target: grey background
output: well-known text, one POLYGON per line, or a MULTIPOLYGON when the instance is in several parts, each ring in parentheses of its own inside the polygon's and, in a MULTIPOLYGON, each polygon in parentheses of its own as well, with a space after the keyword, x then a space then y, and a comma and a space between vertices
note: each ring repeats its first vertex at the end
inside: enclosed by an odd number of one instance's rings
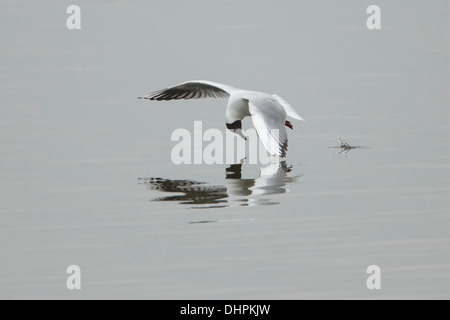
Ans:
MULTIPOLYGON (((81 8, 82 30, 70 32, 66 27, 68 1, 1 1, 0 10, 0 299, 56 298, 67 299, 109 298, 188 299, 408 298, 449 298, 450 272, 449 204, 450 179, 449 54, 449 1, 376 1, 382 12, 382 30, 369 31, 366 27, 368 1, 75 1, 81 8), (292 104, 307 122, 294 122, 287 162, 294 170, 287 175, 295 178, 283 187, 283 193, 262 197, 275 205, 200 209, 173 201, 151 201, 165 195, 138 183, 138 178, 151 177, 204 181, 214 185, 225 185, 225 165, 174 166, 170 161, 171 133, 175 128, 193 129, 193 120, 203 120, 204 128, 224 128, 225 100, 211 100, 153 103, 135 99, 140 95, 191 79, 211 80, 243 88, 279 94, 292 104), (366 267, 375 263, 382 268, 382 291, 369 291, 366 287, 366 267), (73 263, 82 269, 82 291, 71 291, 66 289, 66 268, 73 263), (336 147, 338 135, 353 144, 368 147, 340 155, 336 147), (189 224, 205 220, 218 223, 189 224)), ((243 176, 254 179, 258 177, 259 166, 243 165, 243 176)))

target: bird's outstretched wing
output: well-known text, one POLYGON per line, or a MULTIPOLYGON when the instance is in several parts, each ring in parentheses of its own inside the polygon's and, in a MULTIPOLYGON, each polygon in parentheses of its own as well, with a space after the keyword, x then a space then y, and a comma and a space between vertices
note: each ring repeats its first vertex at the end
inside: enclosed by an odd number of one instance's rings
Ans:
POLYGON ((239 89, 233 87, 209 81, 199 80, 197 81, 189 81, 164 89, 151 93, 147 96, 139 97, 140 99, 159 100, 169 100, 190 99, 213 98, 228 98, 232 92, 239 89))
POLYGON ((304 121, 304 119, 299 115, 297 113, 290 104, 281 97, 275 94, 271 95, 278 101, 285 110, 288 116, 292 117, 292 118, 304 121))
POLYGON ((285 157, 288 143, 286 128, 285 129, 286 112, 284 108, 278 103, 270 99, 249 99, 249 110, 252 116, 252 120, 260 139, 265 147, 271 155, 276 156, 285 157))

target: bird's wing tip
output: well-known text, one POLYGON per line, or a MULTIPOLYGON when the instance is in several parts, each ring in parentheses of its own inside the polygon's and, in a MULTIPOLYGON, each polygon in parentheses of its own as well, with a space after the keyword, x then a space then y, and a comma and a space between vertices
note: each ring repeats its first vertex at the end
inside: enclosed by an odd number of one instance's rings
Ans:
POLYGON ((287 116, 300 121, 305 121, 305 119, 298 115, 290 115, 288 114, 287 116))

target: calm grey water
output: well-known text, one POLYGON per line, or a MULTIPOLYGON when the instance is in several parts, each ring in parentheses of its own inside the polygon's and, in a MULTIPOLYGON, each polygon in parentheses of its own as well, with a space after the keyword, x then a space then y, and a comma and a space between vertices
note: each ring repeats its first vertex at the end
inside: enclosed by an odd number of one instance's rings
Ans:
POLYGON ((111 298, 188 299, 239 299, 360 298, 364 299, 449 298, 450 272, 450 134, 449 1, 376 2, 382 9, 382 30, 369 31, 366 27, 368 1, 121 1, 75 1, 81 8, 82 30, 69 31, 66 27, 68 1, 44 1, 23 3, 7 0, 0 2, 0 299, 56 298, 69 299, 111 298), (224 131, 225 100, 180 101, 161 103, 136 100, 139 95, 191 79, 206 79, 248 89, 279 94, 292 104, 307 122, 295 122, 290 137, 288 157, 273 178, 262 176, 258 165, 174 165, 170 160, 172 130, 179 128, 193 129, 193 121, 202 119, 204 128, 218 128, 224 131), (66 287, 66 266, 79 265, 82 271, 82 290, 70 292, 66 287), (366 267, 379 264, 382 272, 382 290, 372 292, 366 288, 366 267), (338 136, 363 149, 339 150, 338 136))

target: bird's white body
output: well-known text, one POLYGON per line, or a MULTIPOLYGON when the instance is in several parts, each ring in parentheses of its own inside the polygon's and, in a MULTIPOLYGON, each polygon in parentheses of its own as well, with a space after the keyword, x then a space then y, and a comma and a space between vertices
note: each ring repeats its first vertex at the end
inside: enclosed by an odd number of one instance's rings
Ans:
POLYGON ((225 114, 226 123, 228 128, 245 139, 245 137, 242 133, 241 120, 247 116, 251 116, 254 125, 263 144, 270 154, 284 157, 287 149, 287 138, 286 125, 292 129, 292 125, 286 119, 287 116, 300 120, 303 120, 285 100, 278 96, 260 92, 243 90, 229 86, 209 81, 200 80, 198 81, 190 81, 165 89, 152 93, 147 96, 140 98, 155 100, 196 99, 210 97, 216 98, 221 97, 228 97, 228 102, 225 114))

